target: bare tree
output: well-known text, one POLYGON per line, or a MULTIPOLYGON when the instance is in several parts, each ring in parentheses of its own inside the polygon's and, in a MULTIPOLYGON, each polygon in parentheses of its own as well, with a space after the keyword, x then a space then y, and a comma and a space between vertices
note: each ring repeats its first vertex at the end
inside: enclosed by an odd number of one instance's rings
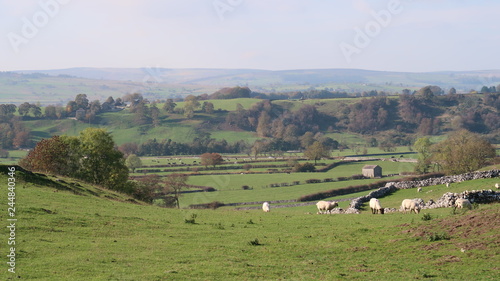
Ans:
POLYGON ((177 208, 180 208, 179 203, 179 199, 181 190, 186 187, 186 181, 188 180, 188 176, 184 174, 173 173, 168 176, 167 177, 165 181, 165 193, 170 195, 169 197, 173 199, 175 204, 177 208))

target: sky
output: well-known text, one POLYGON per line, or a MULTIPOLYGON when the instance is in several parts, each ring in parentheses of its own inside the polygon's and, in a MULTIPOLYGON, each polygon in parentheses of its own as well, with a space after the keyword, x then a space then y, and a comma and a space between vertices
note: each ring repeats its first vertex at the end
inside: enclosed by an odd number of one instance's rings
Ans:
POLYGON ((137 68, 144 67, 181 68, 220 68, 277 70, 341 68, 414 72, 483 70, 500 69, 500 21, 498 17, 500 1, 472 0, 204 0, 0 0, 0 71, 19 70, 37 70, 85 67, 137 68))

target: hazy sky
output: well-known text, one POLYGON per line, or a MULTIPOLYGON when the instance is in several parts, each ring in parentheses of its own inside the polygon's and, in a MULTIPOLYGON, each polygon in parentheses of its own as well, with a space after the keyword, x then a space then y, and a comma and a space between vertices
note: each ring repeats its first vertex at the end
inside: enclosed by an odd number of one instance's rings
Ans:
POLYGON ((417 72, 422 71, 500 69, 500 1, 474 0, 279 0, 24 0, 0 0, 0 70, 47 69, 78 67, 153 67, 176 68, 246 68, 276 70, 287 69, 342 68, 417 72))

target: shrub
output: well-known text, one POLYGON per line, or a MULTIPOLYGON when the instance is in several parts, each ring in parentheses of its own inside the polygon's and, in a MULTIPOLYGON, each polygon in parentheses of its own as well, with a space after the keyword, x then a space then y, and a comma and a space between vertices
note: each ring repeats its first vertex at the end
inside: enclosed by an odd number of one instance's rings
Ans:
POLYGON ((216 229, 224 230, 225 229, 224 225, 220 222, 216 224, 213 224, 213 227, 216 229))
POLYGON ((322 181, 325 182, 332 182, 335 180, 332 178, 326 178, 322 181))
POLYGON ((305 182, 309 184, 312 183, 321 183, 321 180, 319 179, 309 179, 305 181, 305 182))
POLYGON ((432 216, 428 213, 424 213, 421 219, 424 221, 428 221, 432 219, 432 216))
POLYGON ((309 162, 302 164, 296 163, 294 166, 292 170, 294 172, 312 172, 316 171, 316 167, 311 163, 307 163, 309 162))
POLYGON ((213 202, 203 204, 199 204, 189 205, 189 208, 194 209, 216 209, 220 207, 225 206, 225 204, 221 202, 217 201, 213 201, 213 202))
POLYGON ((361 174, 355 174, 357 175, 352 175, 352 179, 355 180, 364 179, 365 177, 361 174))
POLYGON ((247 171, 251 169, 252 167, 252 165, 250 164, 244 164, 243 167, 243 169, 247 171))
POLYGON ((242 188, 244 190, 248 190, 251 188, 247 185, 243 185, 242 188))
POLYGON ((260 244, 259 240, 257 238, 248 242, 248 245, 254 246, 258 246, 263 244, 260 244))
POLYGON ((185 219, 185 223, 194 224, 196 224, 195 220, 197 216, 196 214, 191 214, 190 219, 185 219))
POLYGON ((444 233, 433 233, 428 236, 428 240, 431 242, 443 240, 449 240, 450 238, 448 234, 443 232, 444 233))
POLYGON ((339 177, 338 176, 337 181, 344 181, 349 179, 346 177, 339 177))

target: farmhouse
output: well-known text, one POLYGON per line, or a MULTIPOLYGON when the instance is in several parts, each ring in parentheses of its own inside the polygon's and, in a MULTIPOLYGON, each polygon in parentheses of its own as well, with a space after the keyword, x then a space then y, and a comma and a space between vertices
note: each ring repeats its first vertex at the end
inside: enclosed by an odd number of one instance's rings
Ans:
POLYGON ((371 178, 382 177, 382 169, 380 166, 376 165, 366 165, 362 168, 362 172, 363 176, 371 178))

